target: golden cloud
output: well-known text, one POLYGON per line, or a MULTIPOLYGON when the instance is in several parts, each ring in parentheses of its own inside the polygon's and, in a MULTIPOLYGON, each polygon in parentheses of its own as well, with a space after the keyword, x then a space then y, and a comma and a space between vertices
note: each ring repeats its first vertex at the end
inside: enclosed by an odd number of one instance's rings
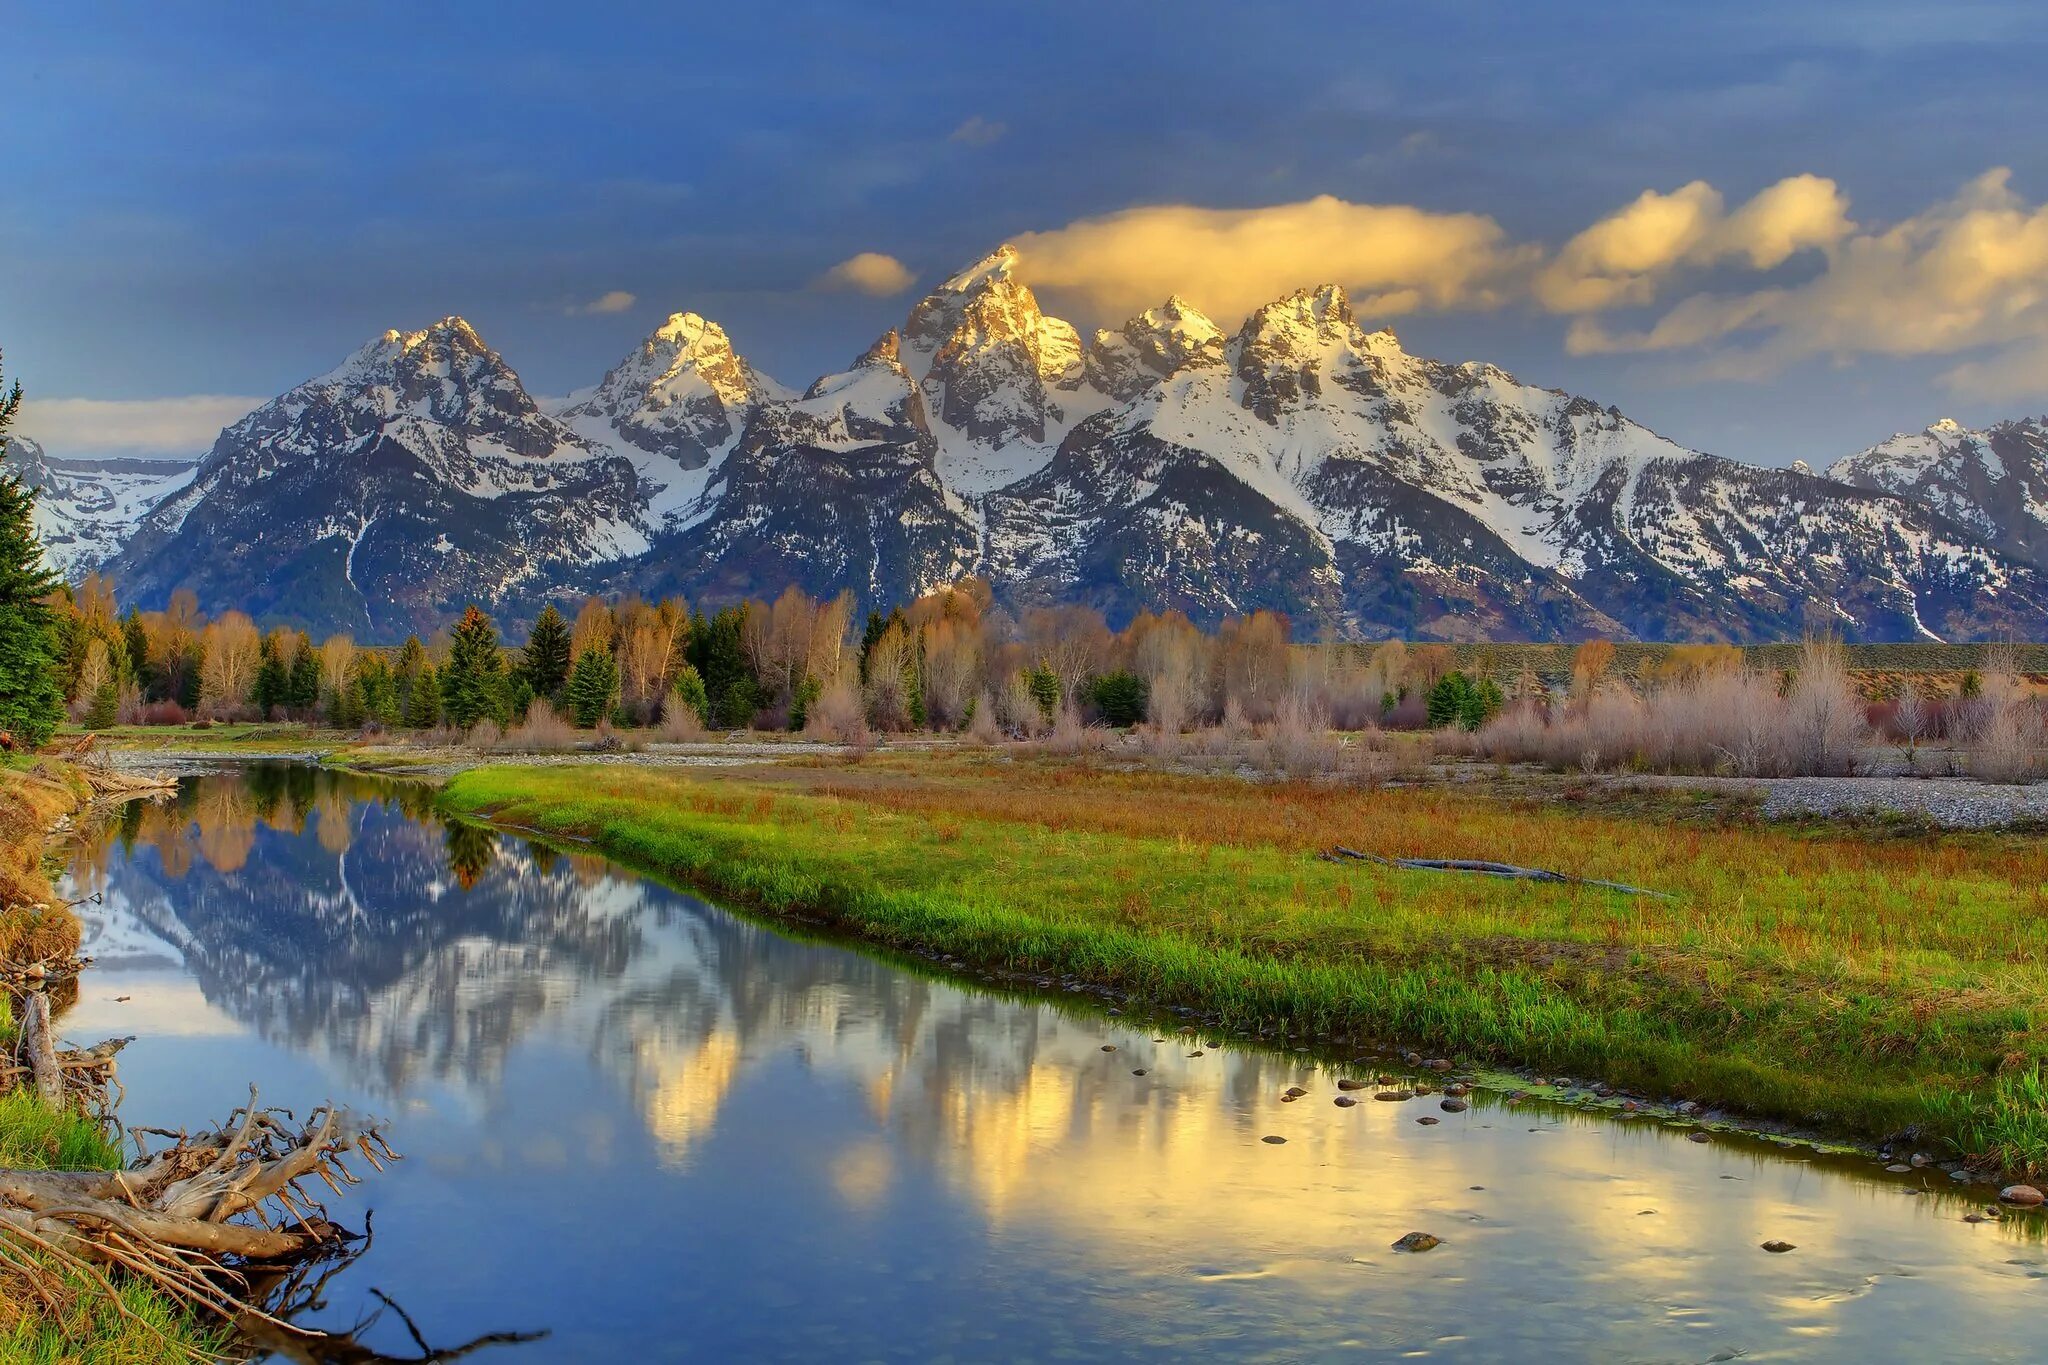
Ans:
POLYGON ((1178 293, 1218 317, 1239 317, 1300 287, 1337 282, 1354 292, 1360 312, 1382 316, 1422 309, 1486 308, 1502 302, 1515 291, 1514 280, 1535 263, 1539 249, 1511 244, 1499 223, 1481 214, 1435 212, 1411 206, 1358 204, 1322 195, 1304 202, 1249 209, 1213 209, 1174 204, 1135 208, 1012 239, 1020 252, 1020 273, 1036 288, 1077 298, 1108 316, 1128 316, 1178 293))
MULTIPOLYGON (((1814 355, 1936 355, 1983 351, 1943 376, 1952 387, 1985 397, 2048 393, 2048 206, 2030 205, 2010 189, 2010 170, 1997 167, 1969 183, 1956 196, 1881 231, 1855 232, 1827 246, 1825 268, 1804 284, 1732 296, 1696 295, 1680 302, 1644 330, 1615 333, 1583 319, 1567 340, 1574 352, 1679 350, 1712 346, 1742 335, 1758 338, 1744 355, 1718 357, 1723 372, 1765 372, 1774 366, 1814 355)), ((1773 227, 1789 221, 1825 222, 1808 206, 1781 206, 1773 227)), ((1766 258, 1785 241, 1759 228, 1754 237, 1766 258)))
POLYGON ((828 290, 847 290, 878 297, 885 297, 901 293, 914 282, 915 276, 899 259, 883 253, 865 250, 837 264, 817 278, 813 287, 828 290))
POLYGON ((1759 269, 1773 269, 1800 251, 1832 246, 1853 231, 1847 201, 1834 182, 1815 175, 1788 177, 1758 194, 1730 215, 1720 192, 1704 181, 1694 181, 1668 194, 1649 189, 1622 209, 1579 233, 1534 278, 1535 295, 1542 305, 1556 312, 1587 313, 1653 302, 1667 278, 1684 266, 1702 267, 1736 257, 1759 269))

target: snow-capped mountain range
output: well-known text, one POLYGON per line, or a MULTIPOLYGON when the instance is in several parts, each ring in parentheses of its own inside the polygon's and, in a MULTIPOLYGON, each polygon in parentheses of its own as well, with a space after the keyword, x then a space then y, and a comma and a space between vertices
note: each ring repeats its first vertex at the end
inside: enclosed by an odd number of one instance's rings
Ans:
POLYGON ((35 523, 49 561, 66 577, 75 580, 115 555, 149 509, 190 482, 198 462, 190 460, 103 459, 68 459, 51 457, 38 442, 16 435, 8 440, 4 467, 37 492, 35 523))
MULTIPOLYGON (((1301 291, 1261 308, 1230 333, 1178 297, 1091 337, 1043 313, 1007 246, 942 283, 849 367, 792 394, 748 364, 717 324, 690 312, 673 315, 594 386, 544 408, 461 318, 386 336, 227 428, 196 470, 165 472, 142 516, 139 484, 97 505, 46 480, 45 525, 70 527, 69 571, 103 560, 127 598, 150 607, 189 585, 204 604, 384 639, 443 622, 474 599, 518 622, 547 600, 593 591, 680 592, 708 604, 773 593, 788 583, 882 607, 970 571, 986 574, 1008 606, 1087 601, 1119 620, 1140 609, 1176 607, 1205 623, 1263 606, 1288 611, 1302 634, 1373 637, 1772 639, 1820 626, 1868 640, 2040 635, 2048 615, 2048 423, 2015 423, 1974 434, 1947 423, 1842 460, 1824 476, 1748 465, 1687 450, 1591 400, 1526 384, 1485 363, 1447 364, 1408 354, 1390 330, 1363 327, 1336 286, 1301 291)), ((57 464, 19 440, 8 462, 57 464)))

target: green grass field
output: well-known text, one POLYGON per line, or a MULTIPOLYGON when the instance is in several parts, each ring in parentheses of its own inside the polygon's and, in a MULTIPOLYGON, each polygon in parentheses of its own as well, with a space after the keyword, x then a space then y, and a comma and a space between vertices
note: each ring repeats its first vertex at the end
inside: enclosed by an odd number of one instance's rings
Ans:
POLYGON ((604 852, 771 912, 814 914, 882 944, 942 950, 989 968, 1078 975, 1158 1005, 1195 1005, 1231 1029, 1404 1043, 1738 1106, 1755 1114, 1873 1139, 1914 1127, 1926 1141, 2018 1171, 2048 1168, 2048 1120, 2040 1077, 2048 1040, 2048 855, 2034 842, 1983 837, 1879 838, 1780 830, 1656 810, 1630 816, 1442 790, 1332 791, 1074 767, 927 757, 861 766, 709 771, 493 767, 453 777, 440 798, 448 810, 591 839, 604 852), (1656 888, 1673 898, 1321 862, 1314 851, 1339 842, 1380 854, 1488 857, 1656 888))

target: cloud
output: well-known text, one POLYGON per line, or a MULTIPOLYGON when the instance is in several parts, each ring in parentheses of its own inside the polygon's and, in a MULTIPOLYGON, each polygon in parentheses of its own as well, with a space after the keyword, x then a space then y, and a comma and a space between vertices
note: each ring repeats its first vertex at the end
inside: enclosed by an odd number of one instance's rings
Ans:
POLYGON ((1008 131, 1008 125, 1002 122, 989 120, 978 114, 969 117, 954 129, 947 139, 952 142, 975 147, 987 146, 1001 139, 1008 131))
MULTIPOLYGON (((1576 351, 1660 351, 1725 347, 1714 359, 1723 372, 1769 373, 1775 367, 1807 357, 1974 355, 1942 377, 1951 388, 1984 397, 2038 396, 2048 392, 2048 205, 2030 205, 2010 188, 2010 171, 1999 167, 1970 182, 1957 195, 1882 230, 1855 231, 1826 246, 1824 268, 1801 284, 1736 295, 1698 294, 1685 299, 1641 330, 1615 332, 1589 322, 1574 327, 1567 344, 1576 351)), ((1821 221, 1808 206, 1779 204, 1759 217, 1750 237, 1763 261, 1821 221)))
POLYGON ((611 290, 585 303, 572 306, 565 310, 568 315, 608 315, 624 313, 632 308, 638 300, 634 293, 623 290, 611 290))
POLYGON ((1440 213, 1410 206, 1359 204, 1324 195, 1304 202, 1249 209, 1213 209, 1174 204, 1135 208, 1015 238, 1022 276, 1035 286, 1078 296, 1110 316, 1134 313, 1178 293, 1219 317, 1235 319, 1297 288, 1335 282, 1353 291, 1359 312, 1383 316, 1417 309, 1489 308, 1507 299, 1540 254, 1539 248, 1513 245, 1493 218, 1471 213, 1440 213))
POLYGON ((60 457, 81 452, 125 452, 149 454, 191 454, 209 448, 221 430, 263 404, 267 399, 224 395, 196 395, 158 399, 108 400, 73 398, 44 399, 31 396, 24 400, 18 422, 19 432, 45 446, 52 455, 60 457))
POLYGON ((886 254, 869 251, 859 253, 837 264, 813 281, 813 288, 851 291, 878 297, 891 296, 902 292, 914 282, 915 276, 899 259, 886 254))
POLYGON ((1802 250, 1831 247, 1852 233, 1847 200, 1832 180, 1799 174, 1767 188, 1730 215, 1717 188, 1698 180, 1667 194, 1648 189, 1633 202, 1574 236, 1534 278, 1537 301, 1555 312, 1586 313, 1653 302, 1669 277, 1683 267, 1704 267, 1735 258, 1757 269, 1773 269, 1802 250))

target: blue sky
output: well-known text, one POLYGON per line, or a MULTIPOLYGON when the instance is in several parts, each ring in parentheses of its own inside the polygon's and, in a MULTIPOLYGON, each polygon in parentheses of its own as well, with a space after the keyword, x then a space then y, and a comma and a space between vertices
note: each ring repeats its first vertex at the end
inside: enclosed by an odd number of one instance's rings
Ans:
POLYGON ((22 428, 62 453, 178 447, 241 397, 264 398, 331 367, 371 334, 463 313, 541 395, 591 383, 671 310, 694 309, 722 321, 749 358, 790 384, 845 363, 917 297, 817 288, 820 274, 859 251, 889 254, 924 286, 1011 237, 1039 241, 1045 302, 1083 326, 1120 320, 1101 262, 1137 228, 1084 225, 1151 205, 1186 211, 1153 223, 1173 261, 1229 249, 1197 240, 1212 209, 1268 212, 1282 235, 1300 226, 1284 209, 1327 195, 1349 206, 1409 206, 1424 237, 1475 220, 1492 236, 1482 284, 1449 289, 1434 274, 1463 267, 1440 253, 1375 295, 1359 286, 1399 246, 1361 225, 1325 270, 1305 245, 1241 267, 1272 294, 1328 276, 1378 300, 1411 350, 1497 362, 1534 381, 1587 393, 1702 449, 1769 462, 1825 459, 1949 413, 1974 422, 2048 409, 2048 25, 2029 4, 1313 4, 1095 3, 1030 5, 74 4, 9 15, 0 209, 0 348, 32 397, 22 428), (1573 240, 1651 191, 1670 196, 1695 182, 1686 234, 1656 241, 1642 270, 1589 262, 1620 239, 1573 240), (1782 257, 1758 241, 1775 199, 1744 207, 1791 176, 1831 205, 1782 257), (634 297, 616 312, 584 309, 607 294, 634 297))

